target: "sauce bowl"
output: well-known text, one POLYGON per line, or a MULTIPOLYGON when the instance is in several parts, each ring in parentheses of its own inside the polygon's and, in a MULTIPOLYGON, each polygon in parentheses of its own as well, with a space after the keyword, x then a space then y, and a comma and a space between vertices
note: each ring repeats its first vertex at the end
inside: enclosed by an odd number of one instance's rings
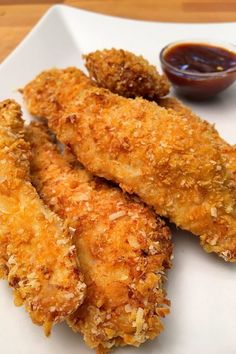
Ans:
MULTIPOLYGON (((194 100, 204 100, 214 96, 233 84, 236 79, 236 46, 234 45, 218 41, 208 40, 195 39, 191 40, 186 40, 174 42, 169 44, 162 49, 160 56, 161 65, 164 72, 178 94, 194 100), (226 69, 220 67, 221 71, 206 72, 192 71, 185 67, 179 68, 173 65, 170 60, 167 60, 167 54, 174 53, 174 49, 178 47, 181 49, 181 46, 185 46, 190 45, 204 46, 215 49, 213 50, 221 49, 228 52, 228 54, 232 55, 232 64, 230 68, 226 69)), ((192 61, 195 60, 193 55, 192 61)), ((216 60, 219 59, 216 55, 216 60)))

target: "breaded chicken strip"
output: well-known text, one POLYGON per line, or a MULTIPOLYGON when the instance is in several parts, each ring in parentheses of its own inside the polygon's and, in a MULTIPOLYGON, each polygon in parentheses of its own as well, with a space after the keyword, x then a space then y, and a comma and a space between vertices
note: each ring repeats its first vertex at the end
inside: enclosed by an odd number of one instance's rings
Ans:
MULTIPOLYGON (((27 85, 24 89, 24 94, 27 98, 27 104, 30 105, 32 114, 42 116, 51 116, 55 113, 56 116, 64 111, 71 100, 73 100, 79 93, 79 92, 87 87, 95 86, 95 84, 80 70, 74 67, 70 67, 63 70, 53 69, 49 71, 42 72, 33 82, 33 84, 27 85), (42 91, 42 87, 46 87, 46 90, 42 91), (34 106, 38 109, 34 112, 34 106)), ((212 133, 219 144, 222 152, 227 158, 229 162, 225 164, 230 168, 232 172, 236 170, 236 147, 230 145, 221 138, 214 126, 209 125, 208 128, 212 129, 212 133)), ((172 97, 167 97, 158 99, 157 104, 167 109, 172 109, 186 119, 191 116, 197 116, 189 108, 185 106, 178 100, 172 97)))
MULTIPOLYGON (((72 102, 64 97, 64 106, 68 109, 63 115, 55 110, 45 112, 42 108, 53 99, 57 100, 57 93, 64 90, 65 82, 60 79, 62 73, 58 70, 57 92, 53 93, 52 87, 48 92, 45 82, 46 73, 36 79, 37 91, 41 84, 41 90, 44 96, 34 94, 35 81, 31 82, 24 91, 24 97, 30 113, 47 117, 50 127, 54 130, 61 141, 72 148, 78 159, 88 170, 97 175, 115 181, 126 191, 137 194, 149 205, 154 207, 157 213, 168 218, 178 226, 200 237, 201 244, 207 252, 215 252, 226 260, 232 262, 236 261, 236 234, 235 197, 236 183, 227 168, 227 162, 221 151, 213 133, 211 125, 195 116, 184 118, 180 115, 160 107, 156 104, 137 97, 135 100, 123 98, 104 89, 92 87, 85 89, 81 89, 79 94, 72 102)), ((67 90, 73 91, 73 87, 68 88, 68 81, 67 90)), ((48 76, 52 75, 49 70, 48 76)))
POLYGON ((155 67, 149 64, 147 60, 130 52, 120 49, 121 50, 113 49, 98 50, 94 52, 84 56, 85 61, 85 65, 89 72, 91 78, 101 87, 109 89, 110 91, 126 97, 132 97, 141 96, 153 100, 166 96, 169 93, 170 85, 165 75, 160 75, 155 67))
POLYGON ((11 287, 13 286, 16 306, 24 304, 34 323, 44 326, 46 334, 49 334, 51 325, 63 320, 76 310, 83 300, 85 287, 78 266, 75 248, 72 244, 72 236, 59 218, 44 205, 30 182, 29 173, 29 146, 23 138, 23 122, 19 105, 9 99, 0 103, 0 159, 1 163, 0 172, 0 234, 1 268, 11 287))
MULTIPOLYGON (((156 100, 159 105, 167 109, 172 109, 183 117, 187 118, 194 115, 196 116, 191 110, 191 109, 185 106, 177 99, 173 97, 159 98, 169 93, 169 88, 167 85, 166 93, 162 95, 147 95, 145 86, 131 83, 130 91, 119 89, 119 86, 123 86, 125 82, 122 77, 123 71, 118 77, 114 72, 115 78, 110 74, 110 70, 117 70, 117 61, 119 58, 124 65, 130 67, 129 54, 131 54, 130 58, 139 58, 130 53, 113 49, 109 50, 97 51, 84 56, 85 60, 85 64, 90 74, 91 78, 95 80, 100 86, 120 95, 125 97, 129 97, 133 98, 138 97, 142 97, 152 101, 156 100), (117 89, 112 89, 114 84, 117 89), (120 58, 124 55, 123 60, 120 58), (110 66, 113 68, 109 70, 110 66), (114 79, 117 82, 113 82, 114 79)), ((228 161, 226 164, 229 169, 236 175, 236 146, 232 146, 222 139, 216 129, 212 125, 212 133, 219 144, 219 147, 228 161)), ((165 75, 160 78, 165 81, 165 75)))
POLYGON ((29 126, 27 130, 27 139, 31 142, 32 154, 31 171, 33 182, 46 204, 69 224, 75 231, 74 238, 78 256, 87 286, 87 296, 82 306, 69 318, 68 323, 74 330, 82 333, 87 344, 99 353, 104 353, 115 346, 120 346, 128 344, 138 346, 148 339, 152 339, 158 335, 163 328, 161 320, 169 311, 168 307, 169 303, 165 296, 164 284, 166 268, 170 268, 170 259, 172 251, 169 230, 161 220, 146 206, 123 193, 119 188, 109 185, 105 180, 94 177, 81 167, 74 168, 70 167, 71 157, 68 163, 59 152, 57 146, 51 142, 46 126, 35 123, 29 126))
MULTIPOLYGON (((236 178, 236 147, 234 144, 233 146, 229 144, 222 138, 220 136, 216 129, 212 126, 211 125, 212 131, 212 135, 213 135, 216 142, 217 142, 218 146, 226 160, 226 166, 228 170, 232 173, 233 178, 236 178)), ((168 98, 163 98, 158 100, 158 105, 167 109, 171 109, 175 112, 180 115, 184 118, 188 119, 188 117, 193 117, 197 118, 197 116, 189 107, 185 106, 182 102, 177 99, 173 97, 166 97, 168 98)))

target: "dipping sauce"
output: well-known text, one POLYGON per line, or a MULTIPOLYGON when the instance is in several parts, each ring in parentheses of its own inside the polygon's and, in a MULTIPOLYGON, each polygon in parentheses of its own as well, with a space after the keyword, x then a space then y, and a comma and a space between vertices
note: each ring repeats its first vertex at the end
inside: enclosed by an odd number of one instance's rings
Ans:
POLYGON ((216 47, 204 44, 194 44, 189 43, 185 44, 181 44, 173 47, 164 55, 165 60, 173 66, 181 70, 198 73, 211 73, 224 71, 232 68, 236 68, 236 54, 225 49, 220 47, 216 47))
POLYGON ((167 76, 175 88, 177 92, 190 98, 199 99, 205 99, 213 96, 223 90, 234 82, 236 78, 236 50, 230 50, 226 47, 200 42, 196 43, 186 42, 181 42, 177 43, 174 43, 164 48, 161 53, 161 59, 162 67, 167 76))

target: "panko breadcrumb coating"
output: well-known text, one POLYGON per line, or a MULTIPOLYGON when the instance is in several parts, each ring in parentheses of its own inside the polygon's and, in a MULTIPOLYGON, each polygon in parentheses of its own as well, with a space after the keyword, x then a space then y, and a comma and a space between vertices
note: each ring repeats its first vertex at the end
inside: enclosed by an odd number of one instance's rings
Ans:
POLYGON ((96 86, 82 71, 74 67, 69 67, 63 70, 53 69, 46 71, 42 72, 39 76, 35 78, 32 85, 28 85, 23 89, 19 90, 27 97, 27 103, 32 107, 38 107, 38 103, 40 100, 40 107, 41 111, 32 112, 30 113, 43 117, 43 116, 52 115, 54 111, 56 115, 63 113, 66 105, 76 97, 79 92, 87 87, 96 86))
MULTIPOLYGON (((217 130, 215 129, 214 125, 208 127, 212 129, 212 134, 220 150, 225 159, 226 165, 227 170, 232 174, 232 177, 236 179, 236 145, 231 145, 226 142, 219 134, 217 130)), ((197 118, 197 116, 189 107, 185 106, 182 102, 177 99, 173 97, 166 97, 168 98, 163 98, 158 100, 158 105, 167 109, 171 109, 175 112, 180 115, 184 118, 188 119, 188 117, 193 117, 197 118)))
MULTIPOLYGON (((171 110, 159 107, 156 103, 147 101, 141 98, 129 99, 113 94, 107 90, 90 86, 80 90, 79 94, 71 101, 64 96, 66 111, 63 115, 55 110, 44 112, 43 107, 52 100, 58 101, 57 93, 63 91, 66 82, 60 81, 61 73, 58 69, 57 90, 53 91, 52 86, 49 92, 45 84, 47 74, 43 73, 41 81, 40 75, 25 88, 24 95, 25 101, 30 112, 47 118, 51 129, 55 131, 59 139, 73 150, 80 162, 94 174, 117 182, 124 191, 137 194, 144 201, 155 209, 158 214, 167 217, 179 227, 199 236, 202 247, 208 252, 215 252, 226 261, 236 262, 236 219, 235 215, 236 205, 236 182, 227 169, 227 162, 221 151, 213 133, 211 125, 195 116, 185 118, 171 110), (35 83, 39 93, 40 81, 43 97, 39 94, 35 95, 35 83)), ((72 92, 73 88, 68 88, 71 81, 67 83, 67 90, 72 92)), ((78 86, 74 89, 78 92, 78 86)), ((49 70, 48 76, 52 75, 49 70)))
POLYGON ((27 130, 27 139, 31 142, 32 150, 31 171, 33 182, 45 203, 62 218, 74 229, 74 239, 78 256, 87 286, 87 296, 82 306, 69 318, 68 323, 74 331, 78 331, 82 333, 87 344, 100 354, 108 351, 115 346, 131 345, 138 346, 148 339, 152 339, 158 335, 163 328, 161 320, 169 311, 169 302, 166 298, 163 286, 165 278, 165 270, 170 267, 172 250, 169 230, 161 220, 147 207, 140 202, 122 193, 121 189, 109 185, 105 180, 94 177, 81 167, 73 168, 69 165, 73 159, 66 153, 66 159, 59 153, 56 145, 52 143, 46 127, 41 124, 31 123, 27 130))
POLYGON ((85 65, 88 70, 90 76, 98 85, 98 86, 106 88, 113 92, 123 96, 132 98, 138 96, 153 100, 166 96, 169 93, 170 85, 165 75, 160 75, 155 67, 149 64, 147 60, 128 51, 113 48, 109 50, 108 49, 100 50, 84 55, 85 65))
POLYGON ((34 323, 44 326, 45 332, 49 334, 51 325, 63 320, 76 310, 84 298, 85 285, 82 280, 71 235, 58 216, 49 210, 40 199, 36 191, 30 182, 29 171, 29 144, 24 141, 23 122, 19 105, 9 99, 0 103, 0 159, 1 165, 0 172, 0 232, 1 268, 10 285, 14 290, 15 304, 18 306, 24 304, 34 323))

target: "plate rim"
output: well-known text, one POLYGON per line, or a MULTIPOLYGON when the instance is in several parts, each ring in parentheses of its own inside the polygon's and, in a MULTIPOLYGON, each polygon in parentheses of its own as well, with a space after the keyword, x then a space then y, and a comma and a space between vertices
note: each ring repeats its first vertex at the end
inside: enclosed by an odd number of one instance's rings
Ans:
POLYGON ((17 52, 28 40, 41 26, 50 16, 56 15, 60 15, 64 11, 76 11, 79 13, 84 14, 88 16, 103 17, 108 19, 110 18, 114 20, 128 22, 147 24, 163 24, 167 25, 169 24, 183 26, 187 26, 191 25, 198 26, 227 25, 225 24, 231 25, 235 24, 236 26, 236 21, 226 22, 213 22, 209 23, 203 22, 180 22, 162 21, 135 19, 111 15, 100 13, 94 11, 82 9, 81 8, 64 4, 55 4, 50 7, 46 11, 39 19, 35 24, 30 30, 16 46, 3 60, 0 64, 0 72, 4 65, 8 63, 12 56, 14 56, 17 52))

